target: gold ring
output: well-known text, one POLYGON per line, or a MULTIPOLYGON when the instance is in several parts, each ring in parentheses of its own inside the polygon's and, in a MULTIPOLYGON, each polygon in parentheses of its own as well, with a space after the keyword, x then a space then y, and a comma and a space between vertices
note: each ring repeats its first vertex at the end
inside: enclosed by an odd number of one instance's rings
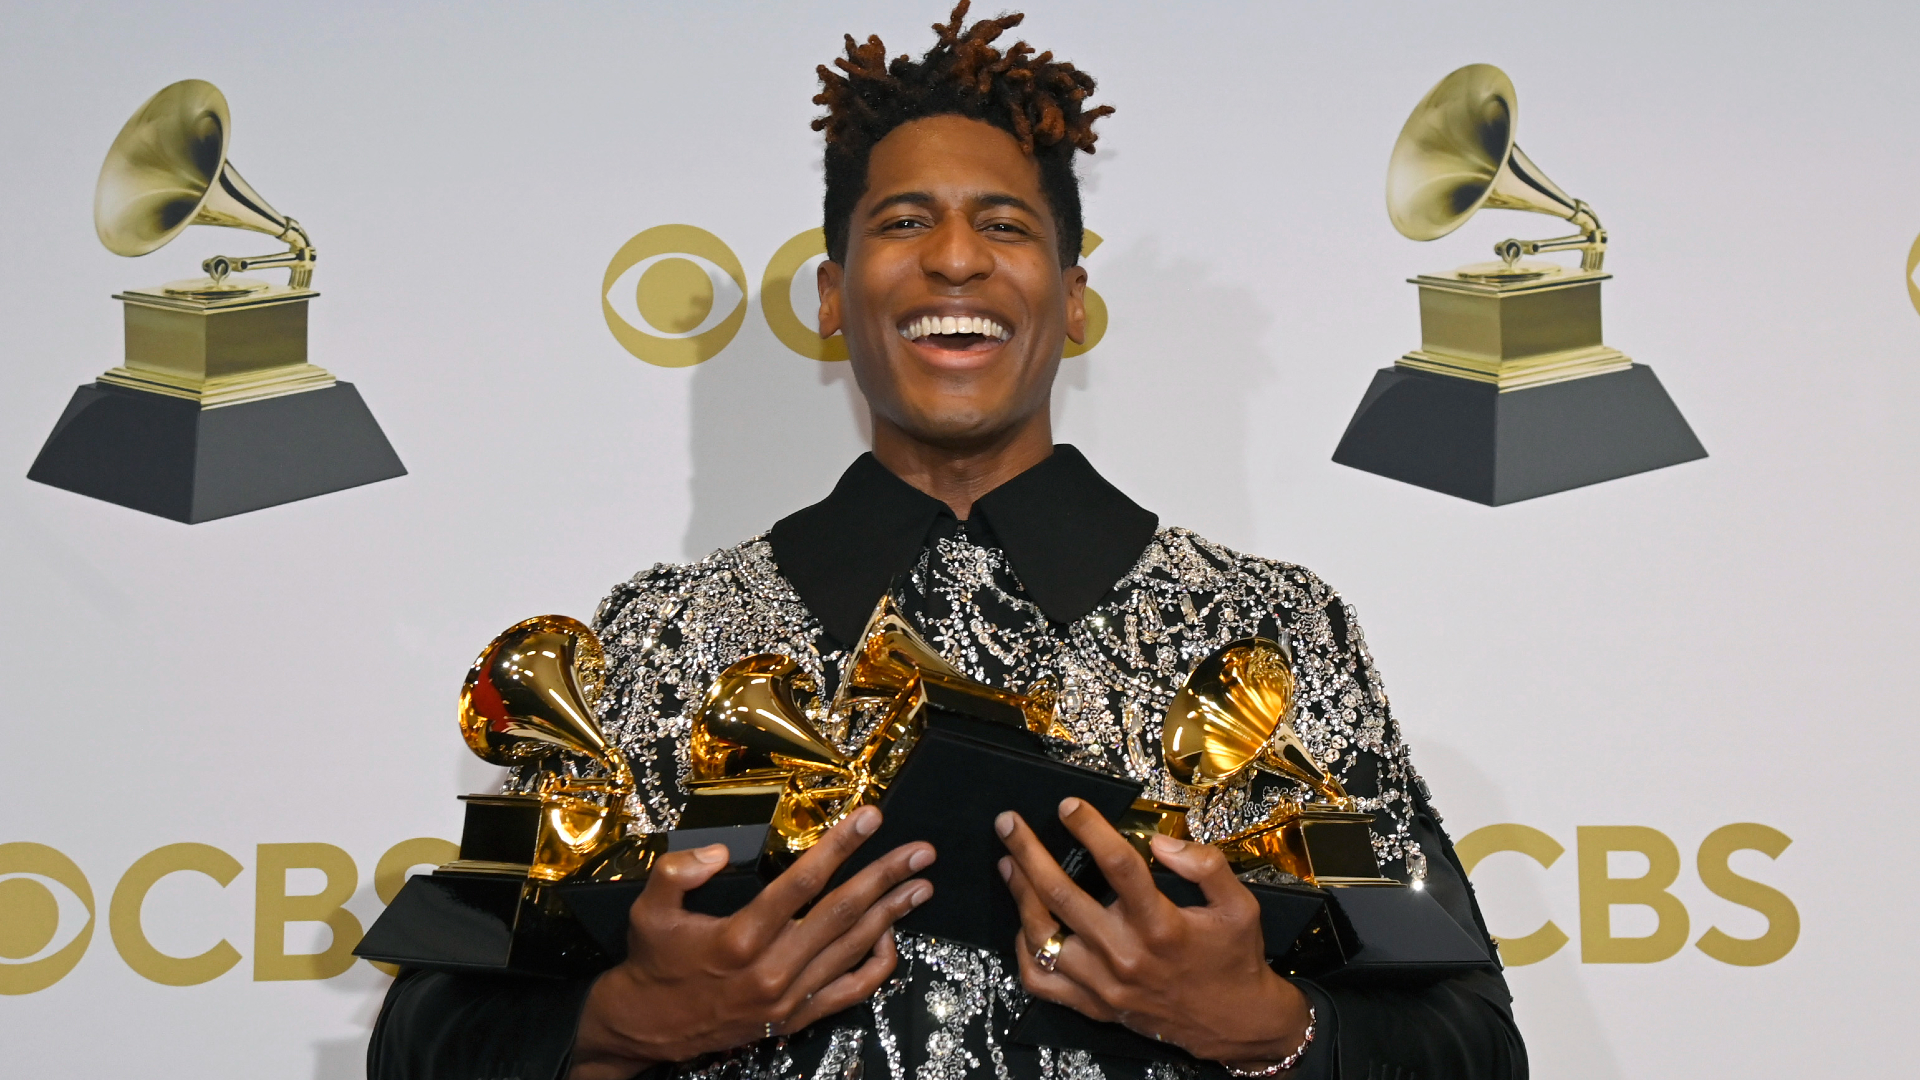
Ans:
POLYGON ((1033 957, 1034 963, 1044 971, 1050 973, 1055 972, 1067 935, 1066 929, 1062 927, 1053 932, 1039 947, 1033 957))

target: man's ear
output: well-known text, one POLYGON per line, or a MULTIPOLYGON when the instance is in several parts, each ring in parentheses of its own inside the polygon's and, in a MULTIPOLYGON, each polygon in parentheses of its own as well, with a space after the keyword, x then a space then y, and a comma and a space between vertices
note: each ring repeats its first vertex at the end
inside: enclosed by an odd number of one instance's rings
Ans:
POLYGON ((819 266, 817 272, 817 284, 820 300, 818 319, 820 336, 824 339, 842 331, 841 301, 842 293, 843 269, 841 265, 830 260, 825 260, 819 266))
POLYGON ((1066 269, 1063 274, 1063 282, 1066 288, 1066 335, 1076 345, 1085 344, 1087 318, 1084 298, 1088 277, 1085 267, 1075 265, 1066 269))

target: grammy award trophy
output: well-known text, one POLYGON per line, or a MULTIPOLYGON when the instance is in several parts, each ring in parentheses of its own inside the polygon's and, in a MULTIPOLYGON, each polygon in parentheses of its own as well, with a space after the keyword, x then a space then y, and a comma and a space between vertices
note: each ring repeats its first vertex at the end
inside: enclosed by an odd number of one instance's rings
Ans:
POLYGON ((288 245, 287 251, 259 257, 213 256, 201 264, 206 276, 124 292, 125 361, 77 390, 28 473, 30 480, 183 522, 197 523, 402 475, 406 471, 353 386, 308 362, 307 331, 315 248, 303 226, 269 206, 227 159, 231 121, 225 96, 209 82, 187 79, 164 88, 139 109, 112 143, 95 188, 94 221, 101 243, 117 255, 141 256, 161 248, 193 224, 214 225, 264 233, 288 245), (245 271, 279 267, 290 271, 284 286, 237 275, 245 271))
POLYGON ((1430 91, 1409 117, 1394 147, 1387 176, 1387 209, 1397 231, 1422 242, 1450 234, 1481 209, 1521 210, 1563 218, 1578 232, 1545 240, 1505 240, 1494 246, 1497 260, 1410 279, 1419 288, 1422 344, 1375 377, 1334 453, 1335 462, 1487 505, 1505 504, 1705 457, 1705 451, 1653 373, 1602 341, 1600 293, 1608 237, 1592 207, 1562 190, 1514 143, 1518 98, 1507 75, 1491 65, 1475 64, 1455 70, 1430 91), (1579 252, 1578 268, 1524 257, 1554 252, 1579 252))
POLYGON ((1262 773, 1290 780, 1302 795, 1279 798, 1265 821, 1212 841, 1266 908, 1281 901, 1270 893, 1309 887, 1325 899, 1328 918, 1305 920, 1289 938, 1267 944, 1276 969, 1338 981, 1435 976, 1489 964, 1487 949, 1463 930, 1427 891, 1418 870, 1409 884, 1382 874, 1373 845, 1373 817, 1316 758, 1295 730, 1296 682, 1293 656, 1285 642, 1256 637, 1230 642, 1199 662, 1171 703, 1163 728, 1163 758, 1172 777, 1205 797, 1262 773))
POLYGON ((593 712, 605 674, 601 642, 586 625, 562 616, 541 616, 518 623, 494 639, 476 660, 461 691, 459 717, 462 736, 473 753, 492 764, 522 767, 525 791, 464 796, 465 822, 457 860, 409 880, 354 951, 360 957, 397 964, 460 971, 555 976, 589 973, 609 963, 603 939, 623 939, 624 913, 641 883, 668 837, 639 830, 628 805, 636 786, 625 756, 607 741, 593 712), (585 891, 610 887, 620 896, 609 933, 595 935, 581 925, 575 910, 585 891))

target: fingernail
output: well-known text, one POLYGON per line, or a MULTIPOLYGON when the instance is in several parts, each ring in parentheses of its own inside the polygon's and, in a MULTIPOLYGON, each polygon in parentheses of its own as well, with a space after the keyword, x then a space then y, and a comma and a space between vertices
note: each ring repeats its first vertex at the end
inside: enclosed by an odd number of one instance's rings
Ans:
POLYGON ((1081 807, 1081 800, 1074 797, 1068 797, 1061 802, 1059 808, 1059 815, 1064 818, 1076 812, 1081 807))
POLYGON ((922 870, 934 861, 934 851, 924 848, 913 853, 908 860, 909 869, 913 871, 922 870))
POLYGON ((1186 843, 1178 838, 1156 833, 1150 838, 1149 846, 1157 852, 1170 854, 1185 849, 1186 843))
POLYGON ((716 844, 702 847, 695 850, 694 854, 699 861, 709 864, 717 864, 726 862, 728 857, 728 850, 724 845, 716 844))
POLYGON ((1003 879, 1010 882, 1012 867, 1012 860, 1008 857, 1002 857, 997 864, 999 872, 1003 879))
POLYGON ((933 888, 930 884, 923 882, 913 891, 910 897, 910 903, 915 906, 922 904, 932 895, 933 888))
POLYGON ((863 836, 871 835, 877 828, 880 820, 880 812, 871 808, 863 808, 855 813, 854 828, 857 833, 863 836))
POLYGON ((997 816, 995 820, 995 828, 998 835, 1004 838, 1010 835, 1014 827, 1014 814, 1010 811, 1006 811, 997 816))

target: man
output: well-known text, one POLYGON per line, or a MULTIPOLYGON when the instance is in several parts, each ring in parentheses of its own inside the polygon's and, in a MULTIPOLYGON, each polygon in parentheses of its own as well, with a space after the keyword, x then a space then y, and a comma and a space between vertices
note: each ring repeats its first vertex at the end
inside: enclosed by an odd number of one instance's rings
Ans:
MULTIPOLYGON (((659 566, 614 589, 596 619, 610 662, 603 723, 631 760, 642 791, 637 810, 653 828, 671 828, 683 807, 689 722, 715 675, 749 653, 784 652, 832 693, 871 609, 897 579, 896 600, 932 645, 974 679, 1023 692, 1048 684, 1069 737, 1049 744, 1057 757, 1146 783, 1148 797, 1193 803, 1160 763, 1160 719, 1193 664, 1226 642, 1258 634, 1290 638, 1300 687, 1299 734, 1375 818, 1374 847, 1388 874, 1424 885, 1477 940, 1487 940, 1469 889, 1409 760, 1349 607, 1307 570, 1234 553, 1156 521, 1050 436, 1049 393, 1065 343, 1085 332, 1080 210, 1071 154, 1093 149, 1092 78, 1021 43, 1003 52, 992 44, 1018 14, 963 27, 964 1, 919 64, 849 37, 838 75, 823 67, 829 259, 820 272, 822 334, 842 333, 873 418, 873 443, 824 501, 778 522, 768 534, 686 566, 659 566)), ((917 1079, 1193 1074, 1372 1077, 1522 1077, 1526 1061, 1490 945, 1488 970, 1429 985, 1336 990, 1278 976, 1265 964, 1256 903, 1214 848, 1156 838, 1155 858, 1202 888, 1208 905, 1179 909, 1157 891, 1141 858, 1088 805, 1067 799, 1058 811, 1119 893, 1106 907, 1074 886, 1016 815, 1002 815, 1003 875, 1022 912, 1014 967, 995 953, 890 929, 932 890, 913 876, 939 856, 924 842, 894 849, 822 897, 832 873, 879 823, 874 807, 853 813, 734 917, 691 915, 680 900, 725 863, 721 848, 664 855, 631 913, 629 959, 591 981, 538 984, 409 972, 394 985, 370 1050, 370 1076, 617 1080, 641 1074, 917 1079), (1153 1062, 1014 1044, 1008 1028, 1031 994, 1154 1037, 1179 1050, 1153 1062)), ((1196 839, 1214 839, 1263 820, 1290 784, 1264 775, 1210 796, 1188 816, 1196 839)))

